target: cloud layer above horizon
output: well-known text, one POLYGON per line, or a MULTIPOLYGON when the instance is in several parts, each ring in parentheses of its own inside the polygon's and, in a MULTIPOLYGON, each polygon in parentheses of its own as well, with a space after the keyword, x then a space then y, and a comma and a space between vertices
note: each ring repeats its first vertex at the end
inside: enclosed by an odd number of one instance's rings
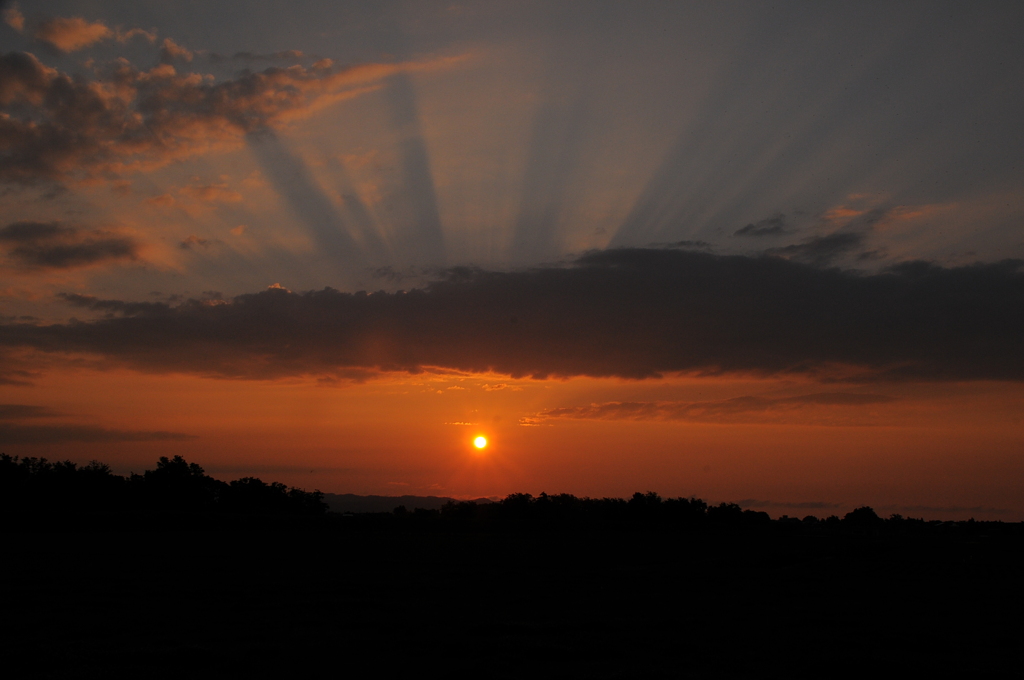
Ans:
POLYGON ((109 364, 150 372, 179 372, 233 378, 268 378, 303 375, 366 377, 377 371, 419 371, 429 367, 468 372, 495 372, 518 377, 577 376, 647 378, 675 372, 804 375, 823 380, 1024 380, 1024 262, 1013 261, 949 268, 923 262, 903 263, 875 275, 821 268, 773 257, 725 256, 669 249, 619 249, 585 254, 567 265, 503 272, 456 268, 423 288, 393 293, 344 293, 330 288, 298 294, 278 287, 229 299, 190 300, 179 305, 102 300, 82 295, 65 295, 66 302, 106 317, 63 324, 9 323, 0 326, 0 345, 10 350, 25 348, 47 353, 96 355, 109 364))

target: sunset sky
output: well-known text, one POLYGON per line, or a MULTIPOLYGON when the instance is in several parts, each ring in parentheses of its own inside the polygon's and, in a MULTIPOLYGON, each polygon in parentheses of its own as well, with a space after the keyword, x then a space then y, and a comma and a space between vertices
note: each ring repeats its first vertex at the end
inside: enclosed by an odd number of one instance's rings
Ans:
POLYGON ((514 492, 617 496, 649 490, 796 516, 842 514, 856 506, 929 518, 1024 519, 1024 4, 1017 2, 317 2, 43 1, 0 4, 0 452, 108 463, 120 474, 152 468, 157 456, 180 454, 222 479, 251 475, 333 493, 497 497, 514 492))

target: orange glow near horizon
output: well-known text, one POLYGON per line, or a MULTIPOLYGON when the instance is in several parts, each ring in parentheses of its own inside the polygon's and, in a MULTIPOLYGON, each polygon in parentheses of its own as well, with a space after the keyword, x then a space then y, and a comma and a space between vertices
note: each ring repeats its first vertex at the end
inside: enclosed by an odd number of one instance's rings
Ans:
POLYGON ((873 385, 861 391, 884 394, 890 401, 842 406, 812 403, 764 411, 717 412, 707 409, 685 420, 664 409, 650 417, 596 408, 608 404, 726 403, 748 394, 764 399, 823 391, 818 385, 791 380, 674 377, 645 381, 581 378, 566 380, 516 380, 507 376, 451 374, 389 375, 367 382, 326 386, 313 380, 241 381, 141 374, 126 370, 71 369, 39 377, 34 387, 0 386, 0 403, 35 403, 50 410, 7 430, 12 435, 37 427, 94 427, 116 432, 165 432, 186 434, 187 439, 44 440, 3 441, 2 453, 84 463, 97 458, 123 474, 151 469, 159 456, 180 454, 225 481, 249 475, 331 493, 442 496, 468 499, 540 492, 623 497, 650 490, 667 497, 696 496, 712 502, 748 500, 773 513, 830 515, 866 503, 880 511, 919 516, 1007 519, 1024 517, 1017 484, 1022 475, 1024 393, 1019 385, 1006 383, 873 385), (476 437, 487 439, 486 449, 476 448, 476 437))

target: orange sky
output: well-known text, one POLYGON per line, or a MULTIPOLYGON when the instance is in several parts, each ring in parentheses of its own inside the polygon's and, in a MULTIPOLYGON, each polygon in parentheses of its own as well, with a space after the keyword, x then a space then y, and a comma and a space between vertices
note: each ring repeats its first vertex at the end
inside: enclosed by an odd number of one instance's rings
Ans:
POLYGON ((855 392, 890 395, 892 402, 862 405, 820 405, 681 420, 609 420, 537 418, 546 409, 611 401, 708 402, 749 395, 790 396, 822 389, 806 381, 675 378, 653 381, 623 381, 615 379, 514 380, 498 375, 395 375, 361 383, 319 384, 312 380, 234 381, 81 369, 47 375, 31 387, 0 387, 0 403, 29 399, 61 415, 35 422, 92 425, 123 431, 171 431, 195 437, 187 440, 7 445, 7 453, 79 460, 102 459, 123 473, 151 468, 157 456, 181 453, 225 480, 252 473, 298 486, 336 492, 394 495, 502 496, 516 491, 622 496, 637 490, 729 501, 760 502, 772 514, 834 514, 863 503, 903 514, 1013 518, 1024 515, 1018 492, 1024 466, 1019 456, 1023 440, 1024 389, 1006 383, 875 385, 855 392), (489 438, 487 450, 478 453, 470 444, 478 433, 489 438))

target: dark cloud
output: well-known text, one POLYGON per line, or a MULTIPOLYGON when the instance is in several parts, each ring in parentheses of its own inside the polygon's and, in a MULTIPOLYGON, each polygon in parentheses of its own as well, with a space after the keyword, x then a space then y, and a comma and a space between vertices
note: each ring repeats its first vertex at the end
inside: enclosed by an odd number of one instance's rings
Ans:
POLYGON ((838 232, 829 235, 812 237, 800 243, 769 250, 769 254, 790 258, 816 266, 827 266, 837 259, 860 247, 864 240, 864 234, 856 232, 838 232))
POLYGON ((58 269, 69 269, 107 262, 137 259, 139 245, 132 239, 107 230, 92 230, 57 222, 40 222, 24 221, 14 223, 0 229, 0 246, 13 261, 24 267, 58 269))
POLYGON ((0 421, 53 417, 60 414, 48 408, 36 405, 16 404, 0 404, 0 421))
MULTIPOLYGON (((64 324, 7 323, 0 326, 0 346, 33 348, 54 353, 90 353, 139 370, 253 378, 306 374, 334 376, 354 369, 417 371, 429 367, 530 376, 616 376, 641 379, 668 372, 802 374, 828 379, 1024 380, 1024 262, 1013 261, 949 268, 914 261, 872 275, 814 267, 780 258, 728 256, 672 249, 623 249, 590 253, 565 266, 506 272, 460 268, 421 289, 395 293, 343 293, 330 288, 301 294, 275 288, 226 300, 191 300, 177 306, 151 305, 114 318, 64 324)), ((807 396, 822 403, 852 397, 807 396)))
MULTIPOLYGON (((33 372, 22 370, 0 369, 0 385, 21 386, 27 386, 32 385, 32 379, 38 378, 38 374, 33 372)), ((0 355, 0 359, 5 359, 7 358, 0 355)))
POLYGON ((125 302, 117 300, 103 300, 93 296, 77 294, 60 293, 56 296, 71 306, 97 311, 101 311, 113 315, 136 315, 165 313, 172 308, 166 303, 143 302, 125 302))
POLYGON ((201 237, 195 234, 191 234, 179 243, 179 248, 183 250, 193 250, 197 248, 206 249, 214 245, 218 245, 223 242, 218 239, 209 239, 201 237))
POLYGON ((755 223, 750 223, 735 232, 733 236, 763 237, 784 235, 788 232, 785 229, 785 215, 778 214, 771 217, 763 219, 755 223))
POLYGON ((391 266, 381 266, 371 270, 370 273, 373 278, 386 280, 391 283, 395 283, 423 278, 422 271, 413 266, 409 266, 400 271, 391 266))
POLYGON ((888 255, 886 249, 882 248, 883 249, 876 249, 862 252, 857 254, 856 260, 861 262, 868 261, 885 259, 888 255))
POLYGON ((832 392, 811 394, 785 398, 769 398, 753 396, 746 396, 716 401, 690 402, 669 401, 647 402, 611 402, 580 407, 564 407, 546 410, 526 419, 527 423, 559 419, 614 420, 665 420, 718 421, 740 419, 748 419, 752 416, 792 411, 807 405, 852 406, 892 402, 890 397, 874 394, 832 392))
POLYGON ((700 240, 682 240, 666 243, 653 243, 648 246, 650 248, 669 248, 688 249, 709 250, 713 247, 711 243, 700 240))
POLYGON ((11 223, 0 230, 0 243, 17 244, 29 244, 39 241, 70 236, 76 233, 76 229, 57 222, 46 223, 27 221, 11 223))

